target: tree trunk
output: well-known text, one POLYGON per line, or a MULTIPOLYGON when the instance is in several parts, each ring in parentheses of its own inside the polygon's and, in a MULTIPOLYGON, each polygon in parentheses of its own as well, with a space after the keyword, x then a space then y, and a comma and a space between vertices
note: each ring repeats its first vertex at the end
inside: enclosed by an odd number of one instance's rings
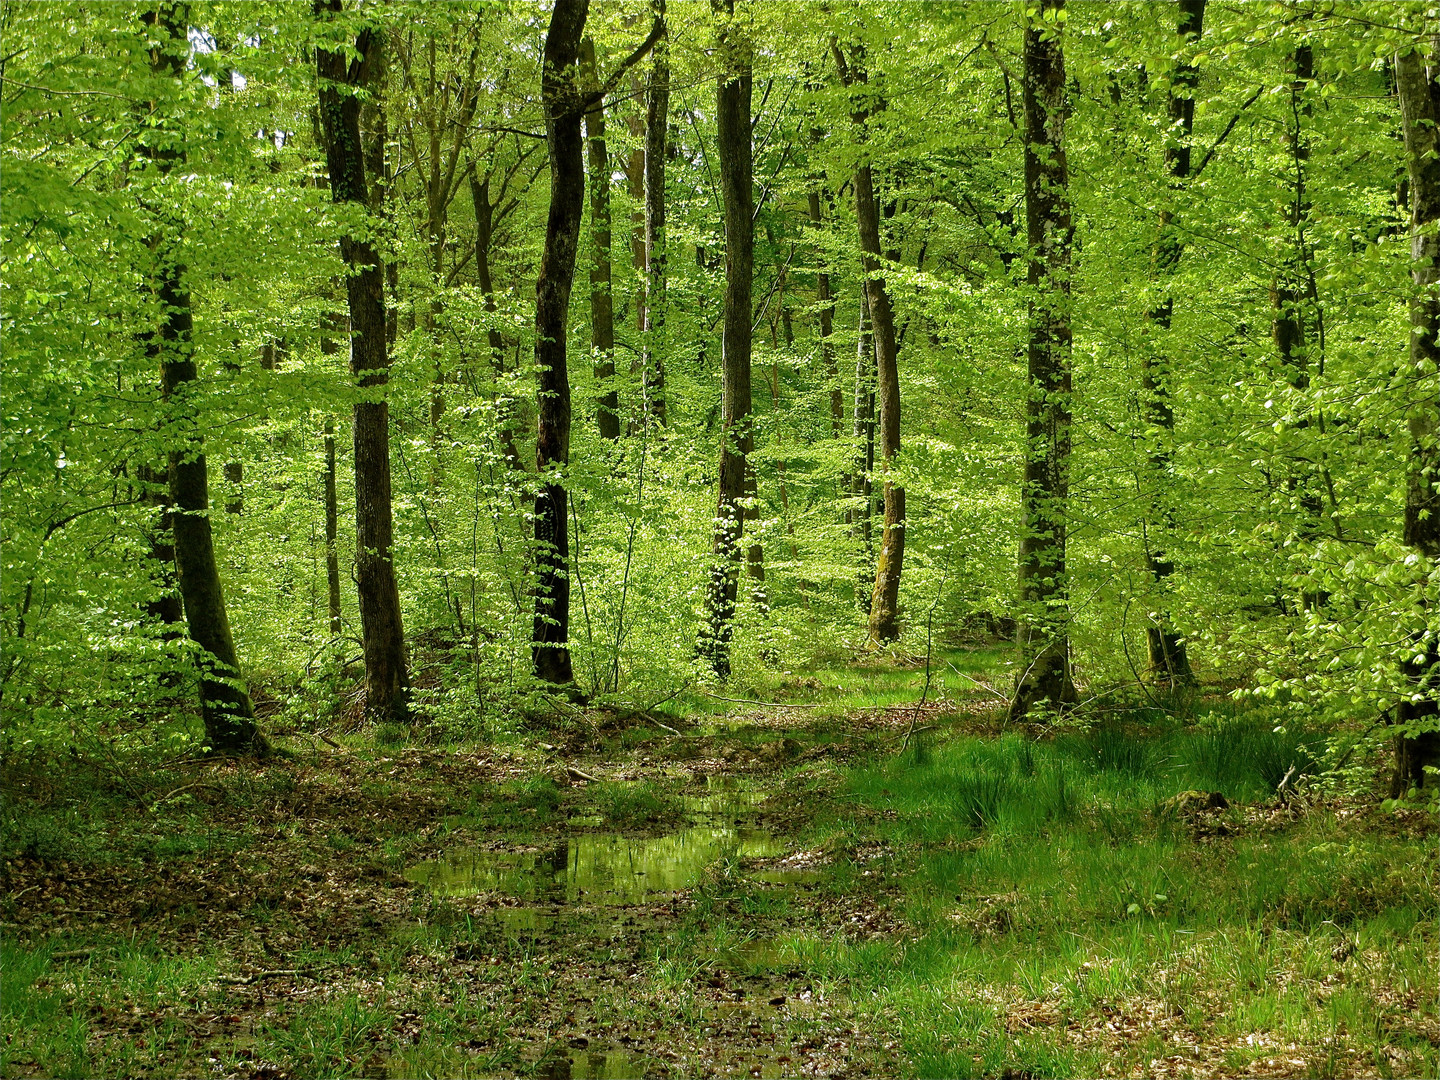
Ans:
MULTIPOLYGON (((701 647, 719 678, 727 679, 731 669, 729 654, 737 597, 747 462, 753 447, 751 420, 751 361, 754 198, 750 111, 752 95, 751 44, 732 22, 720 31, 720 52, 723 63, 717 95, 717 148, 726 242, 726 269, 721 370, 721 443, 707 626, 701 647)), ((733 19, 735 0, 723 0, 723 13, 733 19)))
MULTIPOLYGON (((338 549, 338 480, 334 421, 327 416, 324 426, 324 442, 325 468, 322 476, 325 534, 328 623, 337 659, 343 661, 344 649, 339 640, 342 632, 341 583, 338 549)), ((334 356, 340 351, 335 339, 328 337, 321 337, 320 348, 323 356, 334 356)))
MULTIPOLYGON (((497 311, 490 260, 494 231, 495 204, 490 200, 489 177, 477 178, 477 172, 473 167, 469 180, 476 223, 475 257, 477 278, 487 313, 492 315, 497 311)), ((498 435, 501 450, 509 467, 523 471, 524 466, 515 443, 515 436, 508 407, 496 405, 500 429, 498 435)), ((505 342, 500 330, 492 324, 486 333, 493 372, 498 376, 505 373, 505 342)))
POLYGON ((862 285, 859 301, 859 330, 857 342, 853 407, 853 432, 856 443, 855 472, 851 478, 850 536, 861 539, 861 561, 856 592, 857 603, 864 610, 868 622, 873 596, 873 583, 875 579, 872 528, 873 506, 873 474, 875 454, 875 376, 876 356, 867 298, 862 285))
MULTIPOLYGON (((884 255, 880 235, 880 210, 874 189, 872 166, 867 159, 856 169, 854 184, 864 286, 874 342, 884 511, 883 530, 870 603, 868 634, 871 645, 877 646, 899 639, 898 593, 902 575, 905 537, 905 492, 893 477, 900 446, 901 407, 898 374, 898 343, 892 303, 882 270, 884 255)), ((848 64, 838 46, 832 46, 842 80, 848 86, 867 81, 862 55, 855 53, 848 64)), ((864 142, 869 116, 885 107, 881 100, 855 110, 851 116, 864 142)))
MULTIPOLYGON (((346 279, 351 335, 350 369, 368 395, 354 405, 354 448, 356 487, 356 573, 365 661, 368 717, 376 721, 409 722, 409 685, 399 593, 393 566, 393 537, 387 403, 382 391, 388 379, 387 324, 382 265, 369 238, 348 235, 341 238, 342 255, 351 272, 346 279)), ((354 92, 368 83, 384 45, 373 28, 365 27, 355 42, 356 58, 348 62, 344 53, 317 48, 317 70, 320 78, 319 109, 324 128, 332 201, 370 206, 359 124, 360 100, 354 92)), ((315 14, 323 20, 341 11, 341 0, 315 0, 315 14)))
MULTIPOLYGON (((614 384, 615 360, 611 249, 612 243, 610 190, 610 165, 605 132, 604 102, 598 101, 585 115, 588 156, 593 259, 590 273, 593 370, 600 393, 597 404, 597 426, 602 439, 617 440, 619 436, 619 413, 618 392, 614 384)), ((582 40, 580 57, 584 82, 588 92, 598 92, 599 87, 593 39, 588 36, 582 40)))
MULTIPOLYGON (((1410 304, 1409 364, 1411 377, 1425 386, 1421 396, 1411 404, 1408 421, 1411 446, 1405 505, 1404 540, 1427 564, 1431 574, 1440 555, 1440 415, 1440 399, 1434 388, 1440 367, 1440 173, 1440 38, 1439 34, 1431 40, 1429 56, 1419 49, 1397 57, 1396 68, 1410 189, 1413 295, 1410 304)), ((1424 770, 1440 766, 1440 646, 1430 613, 1430 629, 1406 644, 1403 668, 1412 688, 1398 703, 1392 797, 1435 780, 1424 770)))
MULTIPOLYGON (((645 198, 646 299, 644 311, 643 359, 645 407, 662 427, 667 423, 663 331, 666 317, 665 174, 670 86, 667 39, 664 30, 655 45, 647 93, 644 194, 645 198)), ((656 19, 663 28, 665 17, 665 0, 651 0, 656 19)))
MULTIPOLYGON (((189 635, 198 647, 202 717, 211 752, 226 754, 267 754, 270 748, 255 723, 252 703, 242 679, 227 614, 211 530, 207 464, 194 403, 197 377, 190 296, 184 282, 186 267, 176 260, 173 235, 157 235, 153 243, 155 260, 153 286, 162 315, 158 329, 150 335, 150 352, 159 358, 162 395, 167 407, 171 439, 181 445, 170 451, 168 468, 175 566, 189 635)), ((151 70, 157 77, 181 78, 188 50, 188 13, 182 5, 168 5, 142 13, 143 22, 169 39, 151 53, 151 70)), ((178 150, 152 149, 148 155, 161 176, 183 160, 178 150)))
MULTIPOLYGON (((830 275, 825 268, 823 252, 820 267, 817 271, 817 303, 822 369, 830 387, 829 395, 833 437, 839 440, 844 430, 844 396, 839 381, 838 368, 832 344, 834 303, 831 291, 830 275)), ((819 192, 812 189, 808 194, 808 207, 811 220, 818 230, 823 222, 819 192)))
MULTIPOLYGON (((1147 533, 1147 564, 1156 590, 1163 598, 1175 568, 1168 551, 1175 531, 1175 518, 1168 491, 1171 472, 1174 413, 1170 400, 1171 359, 1165 354, 1174 308, 1171 282, 1178 269, 1184 246, 1173 224, 1173 212, 1168 207, 1161 212, 1157 240, 1153 255, 1153 272, 1164 292, 1161 302, 1146 314, 1156 333, 1158 353, 1145 352, 1142 359, 1142 387, 1147 424, 1156 431, 1148 460, 1157 488, 1151 515, 1158 525, 1159 541, 1152 547, 1147 533)), ((1178 191, 1189 176, 1191 160, 1190 139, 1192 135, 1198 70, 1194 64, 1181 60, 1173 71, 1168 108, 1170 126, 1164 158, 1172 190, 1178 191)), ((1163 601, 1155 621, 1147 626, 1148 673, 1159 683, 1188 686, 1194 682, 1184 639, 1172 628, 1163 601)), ((1202 34, 1206 0, 1179 0, 1177 32, 1182 49, 1193 48, 1202 34)))
POLYGON ((536 287, 536 364, 539 377, 537 467, 544 480, 535 502, 536 596, 532 658, 535 676, 559 686, 572 686, 574 679, 568 643, 569 601, 567 494, 561 474, 568 465, 571 428, 571 403, 566 350, 567 318, 584 203, 584 171, 582 125, 584 99, 579 86, 579 49, 588 11, 588 0, 556 0, 544 47, 542 85, 551 176, 551 193, 543 254, 536 287))
POLYGON ((1046 0, 1026 28, 1024 48, 1025 174, 1029 283, 1033 295, 1029 320, 1027 426, 1022 498, 1024 521, 1018 561, 1022 609, 1018 636, 1021 669, 1010 711, 1010 719, 1020 719, 1041 708, 1053 710, 1073 703, 1076 697, 1070 671, 1068 637, 1068 583, 1066 577, 1066 518, 1069 480, 1071 367, 1070 280, 1073 232, 1064 137, 1067 106, 1061 21, 1044 21, 1044 14, 1059 15, 1065 0, 1046 0))

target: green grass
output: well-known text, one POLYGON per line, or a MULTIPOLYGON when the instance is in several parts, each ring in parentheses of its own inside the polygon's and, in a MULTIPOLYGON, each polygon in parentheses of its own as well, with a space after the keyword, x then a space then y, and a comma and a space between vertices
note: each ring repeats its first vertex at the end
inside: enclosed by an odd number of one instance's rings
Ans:
MULTIPOLYGON (((1436 1029, 1437 868, 1435 836, 1405 835, 1317 807, 1299 819, 1269 818, 1248 806, 1270 798, 1286 772, 1316 772, 1323 740, 1312 732, 1277 732, 1242 717, 1195 729, 1131 723, 1036 743, 1018 735, 914 745, 899 758, 850 771, 843 797, 855 815, 842 825, 852 844, 882 842, 891 848, 882 880, 914 933, 877 943, 831 936, 787 943, 823 975, 842 981, 898 1030, 912 1076, 1083 1075, 1138 1069, 1192 1044, 1206 1046, 1195 1071, 1245 1070, 1282 1050, 1316 1076, 1364 1069, 1383 1075, 1435 1075, 1440 1057, 1426 1032, 1436 1029), (1190 789, 1221 791, 1236 805, 1199 823, 1166 811, 1166 800, 1190 789)), ((865 887, 859 877, 839 877, 836 888, 865 887)))

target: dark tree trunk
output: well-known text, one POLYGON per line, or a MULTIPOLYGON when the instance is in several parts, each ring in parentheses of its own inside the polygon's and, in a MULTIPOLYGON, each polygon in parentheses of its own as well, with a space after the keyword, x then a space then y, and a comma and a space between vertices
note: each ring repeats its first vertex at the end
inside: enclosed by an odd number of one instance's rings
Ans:
MULTIPOLYGON (((1413 378, 1429 380, 1432 388, 1411 404, 1408 422, 1411 447, 1405 506, 1404 540, 1432 569, 1440 558, 1440 419, 1440 401, 1432 387, 1440 363, 1440 181, 1440 39, 1434 39, 1429 56, 1418 49, 1395 60, 1410 188, 1413 295, 1410 306, 1409 366, 1413 378)), ((1398 703, 1395 769, 1391 781, 1392 797, 1435 780, 1425 769, 1440 767, 1440 645, 1430 615, 1430 631, 1406 644, 1403 668, 1413 687, 1398 703)))
POLYGON ((535 675, 546 682, 569 687, 574 681, 568 638, 570 587, 569 578, 567 496, 562 474, 569 461, 571 403, 566 350, 567 318, 584 203, 584 174, 582 120, 585 107, 579 84, 579 48, 588 12, 588 0, 556 0, 544 47, 542 86, 551 174, 551 194, 543 254, 537 282, 536 321, 536 364, 539 377, 537 467, 544 480, 535 502, 537 577, 532 661, 535 675))
MULTIPOLYGON (((211 752, 226 754, 264 754, 270 751, 255 722, 252 704, 242 678, 229 623, 212 537, 207 466, 194 400, 197 377, 190 296, 184 282, 186 267, 175 258, 175 236, 161 234, 154 239, 154 291, 161 313, 158 329, 150 335, 150 352, 159 358, 162 395, 167 407, 172 445, 168 466, 175 567, 189 635, 198 647, 202 717, 211 752)), ((188 12, 182 5, 166 5, 142 14, 142 21, 168 39, 151 53, 151 69, 159 77, 181 78, 187 53, 188 12)), ((183 160, 178 150, 152 149, 148 155, 161 175, 183 160)))
MULTIPOLYGON (((883 529, 870 604, 869 639, 873 646, 897 640, 900 632, 898 603, 905 544, 905 490, 892 479, 900 447, 901 406, 898 373, 898 342, 892 302, 883 273, 882 261, 885 257, 880 235, 880 210, 874 189, 872 166, 866 160, 855 170, 854 185, 864 285, 874 344, 884 512, 883 529)), ((867 81, 862 56, 855 54, 848 64, 838 46, 832 47, 842 80, 848 86, 867 81)), ((884 108, 883 100, 864 105, 851 115, 864 140, 868 137, 866 130, 871 114, 884 108)))
POLYGON ((875 378, 876 356, 866 294, 862 285, 859 300, 859 329, 857 342, 853 407, 853 432, 856 444, 855 471, 851 479, 850 535, 861 540, 861 561, 856 592, 857 602, 868 618, 873 598, 874 552, 872 532, 873 500, 872 480, 875 456, 875 378))
MULTIPOLYGON (((662 427, 667 423, 663 332, 666 314, 665 174, 670 86, 667 40, 664 29, 654 47, 646 99, 647 108, 644 169, 646 276, 646 301, 643 315, 644 406, 662 427)), ((662 28, 665 24, 665 0, 652 0, 656 21, 662 28)))
MULTIPOLYGON (((620 434, 618 391, 614 385, 615 359, 611 248, 612 244, 610 187, 611 171, 605 132, 604 100, 597 102, 585 115, 588 155, 592 241, 593 253, 590 273, 593 370, 600 393, 597 403, 597 426, 602 439, 617 440, 620 434)), ((599 86, 593 40, 587 36, 582 40, 581 51, 582 74, 588 92, 598 92, 599 86)))
MULTIPOLYGON (((1146 352, 1142 359, 1142 384, 1146 421, 1157 432, 1148 457, 1157 489, 1151 514, 1158 536, 1147 531, 1147 565, 1157 592, 1165 595, 1175 568, 1168 550, 1175 531, 1174 509, 1169 496, 1175 411, 1170 400, 1171 359, 1166 351, 1175 306, 1171 286, 1183 253, 1183 244, 1173 224, 1173 211, 1168 207, 1161 212, 1152 269, 1164 292, 1161 302, 1146 314, 1156 332, 1156 353, 1146 352)), ((1192 62, 1180 61, 1173 72, 1167 109, 1171 125, 1163 158, 1172 188, 1178 190, 1190 175, 1191 147, 1198 70, 1192 62)), ((1147 626, 1148 673, 1158 682, 1173 685, 1191 685, 1194 681, 1184 639, 1172 628, 1163 602, 1154 622, 1147 626)), ((1206 0, 1179 0, 1177 31, 1182 49, 1193 48, 1202 34, 1206 0)))
MULTIPOLYGON (((343 659, 344 650, 339 640, 342 632, 341 583, 338 548, 338 481, 335 430, 334 421, 327 417, 324 426, 325 469, 322 475, 322 485, 324 508, 328 623, 337 659, 343 659)), ((327 336, 320 339, 321 354, 328 357, 338 355, 339 347, 335 340, 327 336)))
MULTIPOLYGON (((345 235, 341 240, 342 255, 352 272, 346 278, 351 334, 351 370, 369 399, 354 405, 354 447, 356 486, 356 572, 366 673, 367 715, 375 721, 409 722, 409 685, 400 602, 393 564, 393 536, 387 405, 382 392, 388 377, 387 322, 383 279, 384 269, 369 238, 345 235)), ((344 53, 317 48, 317 70, 320 77, 319 110, 324 129, 332 200, 370 206, 359 124, 361 102, 354 91, 367 85, 384 44, 369 26, 356 37, 356 58, 348 62, 344 53)), ((323 22, 341 10, 341 0, 315 0, 314 11, 323 22)))
POLYGON ((1022 496, 1024 519, 1019 558, 1021 617, 1018 635, 1021 670, 1009 716, 1020 720, 1039 708, 1054 710, 1073 703, 1076 697, 1070 671, 1068 637, 1069 614, 1066 569, 1066 523, 1069 478, 1071 369, 1070 281, 1073 232, 1064 137, 1067 104, 1061 23, 1041 21, 1044 12, 1060 13, 1064 0, 1045 0, 1027 27, 1024 40, 1025 184, 1029 256, 1028 281, 1032 291, 1028 353, 1027 429, 1022 496))
MULTIPOLYGON (((717 95, 717 149, 726 239, 726 269, 721 370, 721 442, 708 607, 708 623, 700 644, 719 679, 729 678, 730 668, 729 648, 736 608, 747 464, 753 445, 751 418, 752 287, 754 234, 753 151, 751 136, 751 44, 733 25, 727 25, 719 36, 722 68, 717 95)), ((724 0, 720 6, 727 15, 734 15, 734 0, 724 0)))
MULTIPOLYGON (((494 314, 497 309, 494 291, 490 258, 494 238, 495 204, 491 202, 489 176, 480 178, 476 169, 472 169, 469 180, 476 223, 475 257, 477 278, 487 313, 494 314)), ((499 406, 497 410, 500 427, 498 438, 501 450, 509 467, 523 471, 524 466, 517 447, 509 407, 499 406)), ((505 372, 505 340, 499 329, 493 325, 487 330, 487 341, 493 371, 497 377, 505 372)))
MULTIPOLYGON (((830 276, 825 267, 823 252, 820 267, 817 271, 817 303, 822 369, 830 387, 829 395, 833 437, 839 439, 844 433, 844 395, 840 384, 837 364, 832 343, 834 302, 831 292, 830 276)), ((819 229, 823 222, 819 192, 812 189, 808 194, 808 209, 813 224, 819 229)))

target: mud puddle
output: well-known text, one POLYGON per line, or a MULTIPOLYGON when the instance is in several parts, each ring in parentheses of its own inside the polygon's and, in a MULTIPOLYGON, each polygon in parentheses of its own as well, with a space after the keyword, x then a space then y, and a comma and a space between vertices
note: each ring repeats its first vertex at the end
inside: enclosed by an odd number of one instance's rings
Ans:
MULTIPOLYGON (((689 890, 699 884, 707 868, 723 859, 772 859, 784 853, 788 846, 777 834, 756 825, 757 808, 765 793, 732 789, 716 784, 704 794, 682 796, 687 823, 681 828, 659 836, 635 836, 617 832, 575 832, 540 850, 490 851, 471 848, 457 849, 408 869, 405 877, 439 895, 454 897, 494 892, 515 898, 531 909, 508 909, 502 919, 511 929, 531 929, 545 918, 532 905, 576 905, 632 906, 647 903, 660 895, 689 890)), ((760 869, 753 879, 774 884, 810 884, 819 880, 819 873, 760 869)), ((597 819, 579 816, 568 823, 573 827, 591 826, 597 819)))

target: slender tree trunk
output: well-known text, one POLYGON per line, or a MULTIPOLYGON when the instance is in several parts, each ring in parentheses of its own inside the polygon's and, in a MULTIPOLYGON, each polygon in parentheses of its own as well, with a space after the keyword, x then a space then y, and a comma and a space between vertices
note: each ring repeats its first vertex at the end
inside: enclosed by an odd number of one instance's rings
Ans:
POLYGON ((1061 22, 1042 20, 1044 13, 1060 13, 1064 0, 1045 0, 1027 27, 1024 41, 1025 181, 1029 259, 1028 281, 1033 294, 1030 318, 1026 447, 1022 496, 1024 523, 1020 546, 1019 573, 1022 608, 1019 634, 1021 671, 1010 710, 1011 719, 1021 719, 1040 707, 1055 709, 1075 702, 1075 692, 1070 671, 1068 637, 1069 612, 1066 561, 1066 522, 1069 478, 1071 367, 1070 280, 1073 233, 1064 136, 1067 103, 1061 22))
MULTIPOLYGON (((666 315, 665 167, 666 163, 670 80, 667 39, 663 30, 654 47, 646 99, 647 106, 644 169, 646 276, 646 300, 643 317, 643 370, 645 407, 662 427, 667 423, 663 332, 666 315)), ((652 0, 655 19, 663 27, 665 23, 665 0, 652 0)))
MULTIPOLYGON (((1411 405, 1408 420, 1411 447, 1405 506, 1404 541, 1433 569, 1440 558, 1440 397, 1434 389, 1440 365, 1440 203, 1440 33, 1431 38, 1429 55, 1418 49, 1395 59, 1410 189, 1413 293, 1410 305, 1409 363, 1411 376, 1425 388, 1411 405)), ((1395 768, 1391 784, 1392 797, 1435 780, 1425 769, 1440 767, 1440 646, 1430 612, 1429 631, 1406 644, 1403 668, 1413 688, 1398 703, 1395 768)))
MULTIPOLYGON (((898 341, 892 303, 883 273, 885 255, 880 236, 880 210, 868 159, 855 170, 854 185, 864 284, 874 343, 884 510, 884 524, 870 605, 869 641, 876 646, 899 639, 898 600, 905 544, 905 490, 893 480, 900 447, 901 406, 898 373, 898 341)), ((832 47, 842 80, 848 86, 867 81, 862 56, 857 52, 848 63, 837 45, 832 47)), ((852 118, 864 141, 870 115, 885 107, 882 100, 853 111, 852 118)))
POLYGON ((566 353, 567 317, 584 206, 583 97, 579 85, 579 48, 588 12, 588 0, 556 0, 544 47, 542 86, 551 174, 551 192, 543 255, 537 282, 536 321, 536 364, 539 375, 537 466, 544 481, 535 502, 535 538, 537 550, 537 577, 532 662, 536 677, 553 684, 570 687, 574 680, 568 637, 570 596, 567 497, 562 475, 570 460, 571 402, 566 353))
MULTIPOLYGON (((1146 314, 1155 330, 1158 352, 1142 357, 1142 385, 1146 421, 1155 433, 1148 460, 1157 488, 1151 515, 1158 527, 1147 535, 1147 565, 1158 594, 1167 594, 1174 567, 1168 550, 1175 533, 1174 509, 1169 496, 1175 416, 1170 398, 1172 363, 1167 350, 1174 309, 1172 283, 1183 253, 1183 244, 1173 224, 1173 211, 1168 207, 1161 212, 1152 271, 1164 291, 1162 301, 1146 314)), ((1172 74, 1168 113, 1171 125, 1163 158, 1173 191, 1179 191, 1189 176, 1191 161, 1190 139, 1193 127, 1198 70, 1193 63, 1180 61, 1172 74)), ((1172 628, 1163 602, 1155 620, 1147 626, 1147 649, 1149 673, 1156 681, 1172 685, 1191 685, 1194 681, 1184 638, 1172 628)), ((1179 0, 1177 32, 1182 49, 1193 48, 1202 34, 1206 0, 1179 0)))
MULTIPOLYGON (((609 156, 606 139, 603 101, 598 101, 585 115, 588 156, 592 241, 593 254, 590 273, 593 368, 600 394, 597 404, 597 425, 602 439, 617 440, 620 433, 618 391, 614 385, 615 359, 611 250, 612 244, 609 156)), ((582 78, 588 91, 598 92, 599 87, 593 39, 587 36, 581 41, 582 78)))
MULTIPOLYGON (((1272 335, 1285 376, 1292 389, 1303 393, 1310 385, 1312 349, 1320 344, 1321 316, 1309 236, 1310 208, 1308 193, 1309 144, 1305 126, 1313 114, 1307 91, 1315 76, 1313 50, 1308 44, 1297 46, 1294 53, 1294 76, 1290 90, 1291 121, 1287 137, 1294 169, 1292 196, 1287 214, 1293 246, 1272 286, 1271 296, 1274 313, 1272 335)), ((1313 541, 1320 536, 1324 511, 1320 493, 1320 470, 1302 453, 1292 460, 1288 485, 1302 516, 1297 531, 1302 538, 1313 541)), ((1307 610, 1325 601, 1320 593, 1307 593, 1301 600, 1307 610)), ((1310 428, 1309 409, 1305 409, 1293 425, 1298 432, 1310 428)))
MULTIPOLYGON (((368 398, 354 405, 354 448, 356 483, 356 571, 366 672, 367 715, 377 721, 409 722, 409 681, 399 594, 393 564, 393 535, 387 403, 382 392, 388 378, 387 320, 382 265, 369 237, 342 236, 341 252, 351 271, 346 280, 351 332, 351 370, 368 398)), ((360 100, 354 91, 367 85, 384 45, 372 27, 367 27, 356 37, 356 57, 348 62, 344 53, 317 48, 317 70, 320 78, 319 109, 324 128, 332 201, 370 206, 360 132, 360 100)), ((341 11, 341 0, 315 0, 315 13, 322 21, 341 11)))
MULTIPOLYGON (((833 438, 840 439, 844 431, 844 395, 840 384, 837 364, 832 343, 834 302, 831 292, 830 276, 825 267, 825 255, 820 254, 821 264, 817 272, 817 299, 820 346, 823 372, 830 387, 829 396, 833 438)), ((818 232, 823 223, 819 192, 812 189, 808 194, 808 207, 811 220, 818 232)))
MULTIPOLYGON (((490 201, 489 176, 477 179, 477 171, 473 169, 469 180, 476 223, 475 257, 477 278, 487 313, 493 316, 497 309, 493 285, 490 255, 493 246, 495 205, 490 201)), ((500 428, 498 438, 502 454, 511 468, 523 471, 524 466, 516 444, 510 409, 500 405, 497 409, 500 428)), ((486 333, 492 369, 497 377, 505 373, 505 344, 503 334, 492 324, 486 333)))
MULTIPOLYGON (((726 239, 726 269, 721 370, 721 441, 707 626, 701 645, 718 677, 727 679, 731 670, 729 648, 736 608, 747 462, 753 447, 751 420, 751 363, 754 196, 750 111, 752 95, 751 45, 744 33, 730 22, 720 32, 720 53, 724 61, 717 94, 717 150, 726 239)), ((724 0, 715 7, 733 20, 735 0, 724 0)))
MULTIPOLYGON (((334 420, 327 416, 324 425, 324 441, 325 467, 322 477, 325 535, 328 624, 330 636, 334 640, 336 657, 343 660, 344 649, 339 640, 342 632, 341 585, 338 545, 338 487, 337 456, 334 420)), ((323 356, 336 356, 339 351, 338 344, 332 337, 321 337, 320 348, 323 356)))
POLYGON ((857 602, 869 618, 873 596, 874 568, 874 550, 872 532, 873 502, 873 473, 875 457, 875 395, 876 357, 867 296, 862 285, 859 300, 859 330, 857 344, 852 417, 856 449, 855 472, 851 478, 851 536, 861 539, 861 560, 856 590, 857 602))
MULTIPOLYGON (((160 360, 161 388, 171 424, 170 438, 181 445, 170 451, 168 468, 175 565, 189 635, 198 647, 202 715, 210 751, 225 754, 266 754, 270 748, 255 723, 252 703, 242 678, 229 623, 212 537, 207 465, 194 402, 197 378, 190 296, 184 282, 187 269, 175 256, 175 236, 157 234, 153 246, 155 259, 153 287, 162 314, 158 330, 150 335, 150 349, 160 360)), ((181 78, 187 53, 188 9, 173 3, 142 13, 144 23, 167 39, 151 53, 151 69, 157 77, 181 78)), ((148 156, 161 176, 183 160, 178 150, 152 149, 148 156)))

